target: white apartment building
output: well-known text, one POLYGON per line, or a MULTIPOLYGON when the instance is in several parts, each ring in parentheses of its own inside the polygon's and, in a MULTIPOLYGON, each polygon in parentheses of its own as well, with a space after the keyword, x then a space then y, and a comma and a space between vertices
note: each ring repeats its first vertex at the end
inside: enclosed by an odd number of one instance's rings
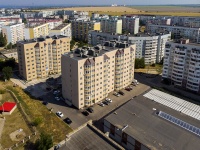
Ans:
POLYGON ((158 25, 148 24, 146 28, 148 32, 153 33, 157 32, 162 30, 171 32, 171 35, 172 33, 175 39, 186 38, 190 39, 192 42, 196 43, 200 43, 200 28, 192 28, 188 27, 174 26, 158 25))
POLYGON ((199 94, 200 94, 200 44, 187 43, 183 44, 179 43, 167 42, 166 45, 164 59, 163 69, 162 78, 165 78, 170 79, 172 84, 195 92, 199 94))
POLYGON ((102 32, 113 33, 123 34, 122 33, 122 20, 115 16, 113 16, 109 18, 100 18, 102 17, 98 18, 95 18, 96 21, 101 23, 101 28, 102 32))
POLYGON ((62 78, 62 93, 65 100, 67 104, 72 104, 79 109, 85 107, 87 107, 99 102, 108 96, 109 93, 115 90, 117 91, 130 85, 134 78, 134 73, 135 51, 135 45, 129 45, 126 43, 111 41, 109 42, 105 42, 103 46, 98 45, 94 47, 84 48, 79 48, 72 52, 67 53, 63 55, 61 60, 62 78))
POLYGON ((71 38, 72 36, 71 27, 71 23, 67 24, 68 23, 64 23, 55 28, 51 30, 50 29, 49 35, 63 35, 71 38))
POLYGON ((19 23, 21 24, 11 24, 6 26, 2 26, 2 33, 6 35, 7 41, 9 43, 16 44, 16 42, 24 39, 24 23, 19 23))
POLYGON ((121 17, 122 21, 122 30, 131 34, 137 34, 139 31, 139 18, 131 16, 123 16, 121 17))
POLYGON ((99 31, 89 31, 88 38, 88 44, 95 45, 104 43, 104 41, 112 40, 121 41, 125 41, 129 43, 130 44, 136 44, 136 52, 135 57, 138 58, 144 58, 145 60, 145 64, 152 64, 157 62, 157 63, 161 61, 164 55, 164 51, 165 45, 166 42, 171 40, 171 34, 169 33, 151 34, 138 34, 137 36, 129 35, 114 34, 106 33, 99 31))

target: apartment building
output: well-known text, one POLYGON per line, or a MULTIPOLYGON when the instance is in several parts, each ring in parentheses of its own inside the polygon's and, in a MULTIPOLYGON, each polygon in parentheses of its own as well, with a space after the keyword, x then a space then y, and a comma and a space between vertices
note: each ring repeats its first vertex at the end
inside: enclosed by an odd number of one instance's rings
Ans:
POLYGON ((154 33, 160 31, 164 31, 162 30, 166 31, 166 30, 172 33, 174 39, 187 38, 191 40, 192 42, 196 43, 200 43, 200 28, 194 28, 178 26, 174 26, 158 25, 148 24, 146 28, 148 32, 154 33))
POLYGON ((100 24, 99 22, 91 21, 85 21, 81 20, 81 21, 74 20, 73 22, 72 20, 72 37, 80 40, 87 41, 88 39, 88 31, 93 30, 100 30, 100 24))
POLYGON ((7 41, 9 43, 16 44, 16 42, 24 39, 24 23, 20 23, 22 24, 9 24, 11 25, 2 26, 2 33, 6 35, 7 41))
POLYGON ((115 16, 110 16, 112 17, 106 18, 101 17, 99 18, 94 19, 98 22, 100 22, 101 26, 101 28, 102 32, 113 33, 123 34, 122 33, 122 20, 115 16))
POLYGON ((166 46, 165 51, 163 69, 162 78, 164 79, 165 78, 170 79, 172 84, 197 93, 200 94, 200 44, 188 43, 188 41, 184 42, 186 41, 181 40, 182 43, 167 42, 165 48, 166 46))
POLYGON ((106 33, 99 31, 89 31, 88 39, 88 43, 94 46, 95 45, 104 43, 104 41, 113 40, 121 41, 125 41, 129 43, 130 44, 136 44, 136 55, 135 53, 136 58, 144 58, 145 60, 145 64, 152 64, 157 62, 157 63, 161 61, 164 55, 165 44, 166 42, 171 40, 171 34, 168 32, 164 32, 156 34, 146 34, 128 35, 114 34, 106 33))
POLYGON ((79 109, 81 108, 90 106, 102 100, 107 97, 109 93, 115 90, 117 91, 131 84, 134 78, 134 73, 135 51, 135 45, 130 45, 125 42, 108 41, 104 43, 104 46, 96 45, 98 46, 86 48, 86 47, 76 49, 74 52, 70 52, 66 54, 62 55, 61 65, 62 71, 62 90, 63 96, 68 104, 72 104, 79 109))
POLYGON ((25 30, 25 39, 30 39, 37 38, 41 36, 45 36, 49 35, 49 24, 47 23, 43 24, 34 26, 26 27, 25 30))
POLYGON ((44 38, 38 38, 27 40, 19 41, 17 44, 18 56, 19 68, 19 72, 22 77, 26 80, 29 81, 38 78, 43 78, 48 77, 49 74, 56 74, 61 72, 61 55, 65 53, 70 51, 70 39, 71 38, 60 35, 58 36, 54 36, 50 37, 48 36, 44 38))
POLYGON ((49 34, 52 35, 63 35, 71 38, 72 36, 71 27, 71 23, 67 24, 68 23, 64 23, 55 28, 51 30, 50 30, 49 34))
POLYGON ((131 16, 127 16, 125 15, 121 17, 122 21, 122 30, 125 32, 127 32, 131 34, 137 34, 139 31, 139 18, 137 17, 131 16))

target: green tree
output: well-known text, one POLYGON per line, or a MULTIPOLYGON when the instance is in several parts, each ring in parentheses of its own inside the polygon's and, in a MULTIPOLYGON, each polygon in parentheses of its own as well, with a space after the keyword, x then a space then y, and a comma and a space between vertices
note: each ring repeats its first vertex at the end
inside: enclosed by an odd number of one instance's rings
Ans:
POLYGON ((24 24, 27 24, 27 21, 25 17, 22 21, 24 24))
POLYGON ((10 79, 12 76, 12 68, 10 67, 4 67, 2 70, 4 80, 10 80, 10 79))
POLYGON ((6 35, 5 34, 3 35, 2 31, 0 34, 0 47, 2 47, 6 46, 7 42, 6 35))
POLYGON ((40 139, 37 140, 35 144, 37 150, 46 150, 50 149, 53 145, 53 141, 51 135, 47 134, 43 132, 40 134, 40 139))
POLYGON ((15 68, 15 59, 13 58, 8 58, 10 59, 6 59, 4 63, 4 66, 7 67, 8 66, 12 68, 12 69, 15 68))
POLYGON ((144 58, 138 59, 140 58, 136 58, 135 61, 135 69, 144 68, 145 68, 145 63, 144 58))

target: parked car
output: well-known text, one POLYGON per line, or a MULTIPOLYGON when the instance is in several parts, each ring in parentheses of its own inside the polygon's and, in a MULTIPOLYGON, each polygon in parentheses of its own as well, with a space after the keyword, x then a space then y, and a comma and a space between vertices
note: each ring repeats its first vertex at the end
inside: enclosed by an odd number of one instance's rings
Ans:
POLYGON ((89 115, 89 111, 88 113, 86 110, 82 112, 83 115, 88 116, 89 115))
POLYGON ((71 124, 72 122, 73 121, 69 118, 64 118, 66 119, 62 120, 68 124, 71 124))
POLYGON ((103 101, 103 104, 108 105, 109 105, 109 102, 107 101, 103 101))
POLYGON ((54 150, 59 150, 61 146, 62 145, 58 144, 54 146, 54 150))
POLYGON ((125 95, 124 92, 121 91, 117 92, 121 95, 125 95))
POLYGON ((87 111, 91 113, 95 112, 94 111, 90 106, 88 109, 87 107, 87 111))
POLYGON ((43 101, 42 104, 44 105, 48 105, 48 102, 47 101, 43 101))
POLYGON ((104 103, 103 104, 102 102, 98 104, 103 107, 105 106, 104 103))
POLYGON ((110 103, 113 101, 109 98, 106 98, 106 101, 110 103))
POLYGON ((112 94, 118 97, 120 96, 120 94, 116 92, 115 92, 112 94))
POLYGON ((53 91, 54 96, 55 95, 60 93, 60 91, 58 90, 54 90, 56 91, 53 91))
POLYGON ((55 100, 60 101, 60 98, 59 97, 55 97, 55 100))
POLYGON ((58 111, 57 113, 56 111, 56 115, 60 117, 60 118, 64 116, 62 112, 58 111))
POLYGON ((128 87, 126 87, 125 89, 126 91, 130 91, 132 90, 128 87))

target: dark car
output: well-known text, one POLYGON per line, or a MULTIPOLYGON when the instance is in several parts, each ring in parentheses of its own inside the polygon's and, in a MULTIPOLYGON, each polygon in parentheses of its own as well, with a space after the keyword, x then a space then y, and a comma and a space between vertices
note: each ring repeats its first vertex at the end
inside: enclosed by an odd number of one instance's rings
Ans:
POLYGON ((107 101, 103 101, 103 104, 108 105, 109 105, 109 102, 107 101))
POLYGON ((120 91, 118 92, 120 95, 124 95, 124 92, 120 91))
POLYGON ((43 101, 42 104, 44 105, 48 105, 48 102, 47 101, 43 101))
POLYGON ((87 107, 87 111, 89 111, 91 113, 95 112, 94 111, 90 106, 88 109, 87 107))
POLYGON ((82 114, 86 116, 90 115, 89 114, 89 112, 85 111, 83 111, 82 114))
POLYGON ((126 87, 125 89, 126 91, 130 91, 132 90, 128 87, 126 87))
POLYGON ((69 118, 65 118, 63 121, 68 124, 71 124, 72 122, 73 121, 69 118))

